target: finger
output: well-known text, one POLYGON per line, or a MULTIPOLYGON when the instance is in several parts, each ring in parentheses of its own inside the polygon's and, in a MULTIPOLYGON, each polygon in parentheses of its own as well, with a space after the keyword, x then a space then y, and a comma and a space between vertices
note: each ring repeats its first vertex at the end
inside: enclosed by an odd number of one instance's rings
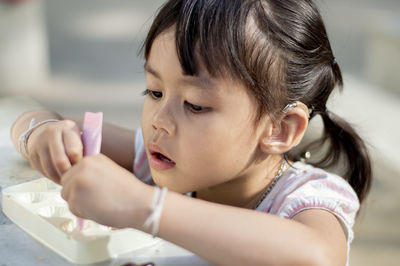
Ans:
POLYGON ((64 184, 63 179, 65 178, 62 178, 61 185, 62 185, 61 196, 64 200, 68 202, 70 193, 69 194, 70 188, 70 186, 64 184))
POLYGON ((40 159, 37 153, 31 153, 33 154, 29 154, 28 160, 32 168, 38 170, 36 171, 42 172, 42 168, 41 164, 40 159))
POLYGON ((83 147, 80 135, 80 132, 77 126, 75 126, 72 131, 63 131, 62 137, 64 145, 66 155, 67 155, 71 164, 73 165, 80 161, 82 159, 83 155, 83 147))
POLYGON ((71 168, 71 164, 65 152, 63 143, 62 136, 60 133, 59 135, 55 137, 55 141, 54 142, 49 148, 51 159, 56 171, 57 171, 59 177, 61 177, 65 172, 71 168))
POLYGON ((69 203, 69 208, 70 212, 76 216, 81 218, 85 218, 81 211, 76 208, 75 207, 74 205, 70 204, 69 203))
POLYGON ((76 166, 72 166, 71 168, 60 177, 60 184, 64 187, 68 187, 71 182, 73 181, 75 174, 76 170, 76 166))
POLYGON ((76 192, 74 188, 73 187, 74 183, 69 180, 72 180, 72 178, 68 178, 63 177, 62 180, 66 180, 68 181, 67 183, 63 182, 63 186, 61 192, 61 196, 68 204, 70 211, 76 216, 82 217, 82 213, 78 211, 78 209, 74 206, 78 206, 80 205, 76 204, 76 192))
MULTIPOLYGON (((42 169, 42 173, 47 177, 52 180, 58 183, 59 183, 59 177, 60 177, 54 167, 50 157, 48 156, 42 156, 41 158, 40 156, 40 161, 42 169)), ((49 154, 48 150, 45 154, 49 154)))
POLYGON ((52 180, 57 183, 59 183, 60 182, 56 179, 53 179, 50 175, 49 173, 43 166, 39 155, 35 154, 34 155, 30 155, 29 160, 30 164, 32 168, 38 171, 44 176, 52 180))

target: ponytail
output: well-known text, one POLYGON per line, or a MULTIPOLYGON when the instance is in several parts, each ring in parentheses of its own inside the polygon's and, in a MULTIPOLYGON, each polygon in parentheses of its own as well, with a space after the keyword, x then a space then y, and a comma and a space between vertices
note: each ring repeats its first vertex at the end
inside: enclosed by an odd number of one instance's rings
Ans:
POLYGON ((308 146, 308 148, 315 147, 321 147, 324 143, 329 143, 327 153, 318 161, 312 164, 319 167, 326 168, 341 165, 344 158, 345 166, 344 177, 355 190, 360 201, 360 203, 364 200, 370 189, 372 178, 372 174, 371 163, 366 145, 350 124, 340 117, 327 110, 314 113, 321 115, 324 126, 324 131, 322 137, 308 146), (344 157, 342 160, 342 154, 344 157))

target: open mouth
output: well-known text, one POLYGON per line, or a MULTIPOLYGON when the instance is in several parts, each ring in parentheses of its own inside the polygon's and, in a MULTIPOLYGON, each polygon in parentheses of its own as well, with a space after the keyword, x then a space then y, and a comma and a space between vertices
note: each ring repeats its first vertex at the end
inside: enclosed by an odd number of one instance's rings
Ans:
POLYGON ((155 152, 151 154, 153 155, 151 156, 155 156, 158 159, 165 162, 170 163, 175 163, 172 160, 160 153, 156 152, 155 152))
POLYGON ((171 169, 175 167, 176 163, 171 159, 167 156, 164 154, 166 154, 161 147, 153 143, 149 143, 148 146, 150 154, 149 162, 150 166, 152 169, 161 171, 171 169))

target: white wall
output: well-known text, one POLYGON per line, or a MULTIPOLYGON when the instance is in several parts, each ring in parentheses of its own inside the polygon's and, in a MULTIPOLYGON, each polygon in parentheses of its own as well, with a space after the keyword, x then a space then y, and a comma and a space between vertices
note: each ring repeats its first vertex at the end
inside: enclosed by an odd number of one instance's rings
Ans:
POLYGON ((46 81, 48 74, 48 60, 47 56, 48 52, 47 37, 44 21, 43 6, 42 1, 36 0, 13 4, 9 3, 0 2, 0 95, 15 94, 26 92, 28 90, 39 86, 46 81))

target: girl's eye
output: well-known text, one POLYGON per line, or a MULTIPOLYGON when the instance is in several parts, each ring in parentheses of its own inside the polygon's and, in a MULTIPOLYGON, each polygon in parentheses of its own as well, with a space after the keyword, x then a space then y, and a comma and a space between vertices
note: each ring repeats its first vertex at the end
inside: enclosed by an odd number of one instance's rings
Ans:
POLYGON ((162 92, 150 90, 148 89, 146 89, 143 93, 143 95, 149 95, 153 98, 155 99, 159 99, 162 98, 163 95, 162 92))
POLYGON ((204 112, 208 110, 209 109, 201 106, 200 106, 192 104, 188 102, 184 103, 187 105, 191 112, 196 113, 200 113, 204 112))
MULTIPOLYGON (((203 113, 209 110, 211 108, 204 107, 197 105, 192 104, 188 102, 185 102, 186 107, 193 113, 203 113)), ((141 93, 145 96, 148 95, 154 99, 157 100, 162 98, 163 94, 164 93, 147 89, 141 93)))

